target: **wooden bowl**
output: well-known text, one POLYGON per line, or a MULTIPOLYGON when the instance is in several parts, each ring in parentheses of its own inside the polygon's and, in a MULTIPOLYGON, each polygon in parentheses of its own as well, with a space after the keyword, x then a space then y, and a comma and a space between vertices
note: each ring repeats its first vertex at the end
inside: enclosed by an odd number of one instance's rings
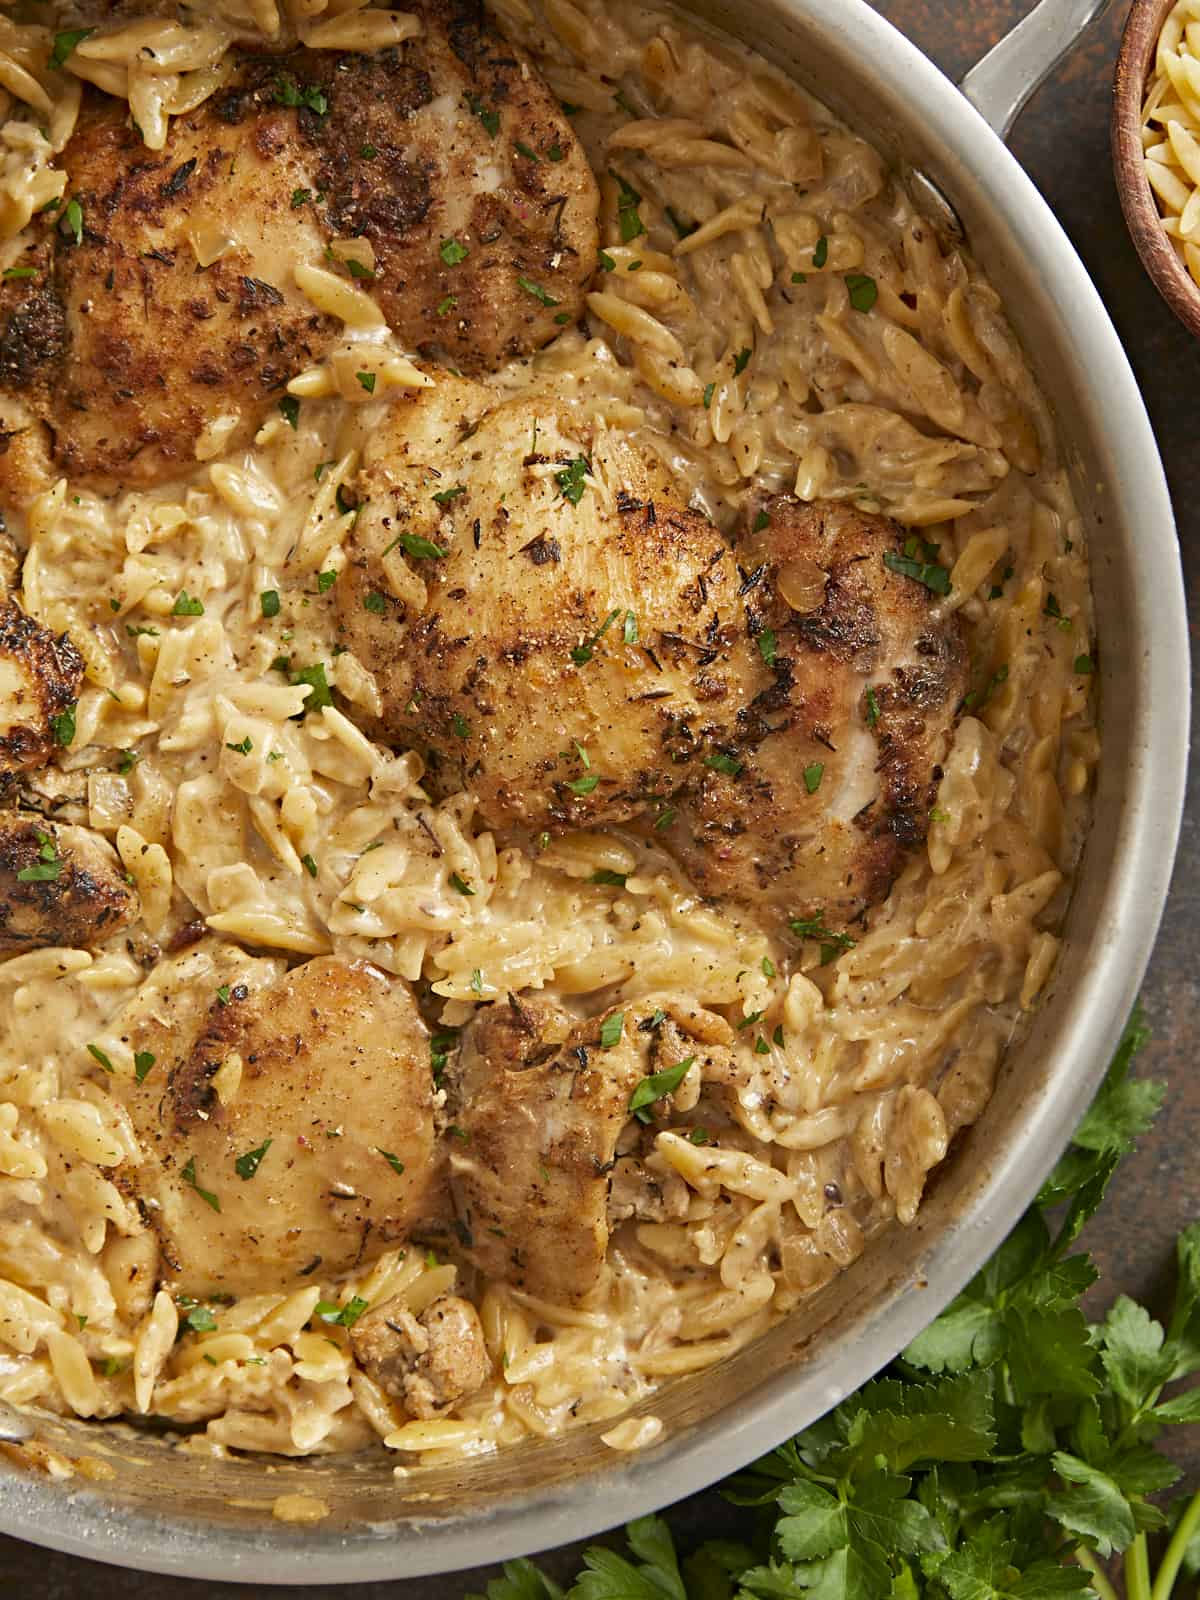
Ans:
POLYGON ((1117 188, 1128 229, 1144 266, 1167 305, 1193 334, 1200 338, 1200 291, 1162 227, 1157 202, 1146 177, 1141 138, 1141 110, 1148 81, 1152 73, 1160 31, 1176 0, 1134 0, 1125 28, 1115 73, 1111 139, 1117 188))

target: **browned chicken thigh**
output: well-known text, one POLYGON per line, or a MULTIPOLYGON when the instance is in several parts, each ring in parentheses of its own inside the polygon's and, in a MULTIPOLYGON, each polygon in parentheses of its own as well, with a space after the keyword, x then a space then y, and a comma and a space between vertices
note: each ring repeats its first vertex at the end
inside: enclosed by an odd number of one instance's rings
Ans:
POLYGON ((19 776, 45 765, 56 751, 69 741, 73 726, 72 715, 83 677, 83 659, 67 634, 56 635, 28 616, 12 599, 0 597, 0 794, 19 776))
POLYGON ((478 385, 448 379, 398 403, 370 447, 361 485, 365 503, 351 548, 351 569, 337 586, 343 639, 375 673, 384 700, 383 733, 428 752, 433 786, 441 793, 470 788, 489 824, 539 828, 624 820, 649 810, 657 816, 682 784, 734 741, 751 698, 772 680, 750 637, 742 582, 732 553, 711 522, 682 506, 658 468, 628 436, 600 426, 565 404, 531 396, 500 404, 478 385))
POLYGON ((194 1294, 214 1290, 238 1294, 301 1286, 310 1272, 333 1277, 372 1259, 436 1212, 440 1191, 426 1031, 407 987, 365 963, 322 956, 279 976, 275 964, 217 948, 211 957, 206 948, 175 967, 161 966, 154 979, 162 1001, 131 1029, 130 1048, 142 1054, 143 1079, 120 1083, 146 1158, 125 1180, 155 1223, 169 1280, 194 1294))
POLYGON ((190 114, 174 119, 163 151, 145 149, 123 103, 88 89, 78 127, 62 159, 69 181, 67 202, 37 230, 19 266, 35 273, 0 284, 0 386, 48 428, 54 468, 100 486, 152 483, 194 464, 200 431, 220 421, 223 449, 246 443, 290 378, 330 349, 341 324, 316 310, 294 280, 297 265, 327 266, 331 242, 354 240, 371 255, 345 280, 370 293, 408 350, 478 373, 546 344, 581 312, 583 289, 595 266, 597 190, 588 162, 560 106, 522 52, 495 33, 473 0, 416 0, 420 33, 400 45, 370 53, 307 49, 239 57, 233 80, 190 114))
MULTIPOLYGON (((552 1300, 571 1303, 586 1299, 599 1281, 609 1238, 608 1200, 618 1141, 632 1114, 630 1101, 642 1080, 664 1072, 675 1088, 711 1045, 727 1043, 731 1033, 724 1021, 707 1012, 681 1013, 672 1006, 672 1027, 661 1026, 668 1013, 649 1004, 577 1022, 556 1005, 512 998, 481 1011, 465 1036, 457 1078, 451 1089, 451 1106, 459 1133, 450 1150, 451 1186, 472 1262, 487 1275, 552 1300)), ((671 1092, 664 1083, 661 1096, 651 1094, 643 1115, 671 1092)))
POLYGON ((837 930, 886 896, 908 853, 923 841, 956 713, 966 688, 967 654, 957 615, 939 616, 935 593, 910 573, 925 564, 905 554, 906 534, 890 520, 838 503, 806 504, 784 495, 769 501, 737 548, 740 563, 755 579, 752 591, 757 635, 776 681, 754 704, 759 719, 734 770, 709 770, 680 806, 664 840, 704 895, 738 901, 770 920, 796 923, 819 939, 823 928, 837 930))
POLYGON ((83 827, 61 824, 13 811, 0 811, 0 956, 42 946, 89 947, 102 943, 139 916, 140 903, 114 850, 104 838, 83 827))

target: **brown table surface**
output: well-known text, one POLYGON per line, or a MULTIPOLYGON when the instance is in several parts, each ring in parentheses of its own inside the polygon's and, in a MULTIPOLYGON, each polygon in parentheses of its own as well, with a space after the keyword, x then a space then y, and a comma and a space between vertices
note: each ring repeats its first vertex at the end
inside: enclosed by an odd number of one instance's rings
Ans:
MULTIPOLYGON (((1017 126, 1011 147, 1041 188, 1082 255, 1116 322, 1145 393, 1169 474, 1179 525, 1189 599, 1200 582, 1200 344, 1190 340, 1162 304, 1143 273, 1124 229, 1111 174, 1108 140, 1109 84, 1125 7, 1119 5, 1035 98, 1017 126)), ((1135 1158, 1126 1162, 1086 1240, 1105 1272, 1104 1284, 1155 1300, 1167 1278, 1172 1239, 1181 1227, 1200 1213, 1200 1080, 1190 1066, 1200 1030, 1199 967, 1192 942, 1200 937, 1200 785, 1193 783, 1169 904, 1143 995, 1157 1037, 1143 1058, 1143 1068, 1170 1081, 1168 1109, 1135 1158)), ((287 1593, 327 1600, 347 1592, 344 1586, 283 1590, 240 1585, 188 1583, 161 1576, 127 1573, 0 1538, 0 1599, 85 1600, 117 1593, 129 1600, 161 1600, 179 1588, 214 1600, 287 1593)), ((1025 0, 874 0, 878 7, 953 76, 959 75, 1030 7, 1025 0)), ((480 1589, 490 1572, 480 1571, 419 1580, 354 1586, 353 1600, 453 1600, 480 1589)), ((669 1516, 680 1543, 719 1535, 731 1526, 731 1511, 714 1491, 682 1503, 669 1516)), ((547 1555, 545 1567, 562 1579, 578 1571, 580 1545, 547 1555)), ((1174 1442, 1192 1477, 1200 1476, 1200 1436, 1174 1442)))

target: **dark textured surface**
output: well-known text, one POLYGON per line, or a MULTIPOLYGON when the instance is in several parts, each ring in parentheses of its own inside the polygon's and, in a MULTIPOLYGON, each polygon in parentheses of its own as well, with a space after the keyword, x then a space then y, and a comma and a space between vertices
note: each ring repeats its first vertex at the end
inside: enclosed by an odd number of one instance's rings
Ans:
MULTIPOLYGON (((1109 84, 1125 7, 1118 6, 1033 101, 1016 128, 1011 148, 1034 177, 1079 249, 1116 322, 1143 387, 1166 462, 1176 506, 1190 601, 1200 581, 1200 452, 1196 447, 1200 349, 1177 325, 1144 276, 1122 224, 1108 156, 1109 84)), ((1169 1080, 1171 1097, 1157 1130, 1119 1173, 1105 1208, 1085 1238, 1104 1270, 1105 1282, 1154 1301, 1165 1279, 1174 1235, 1200 1211, 1200 1080, 1193 1068, 1200 1027, 1200 969, 1192 941, 1200 937, 1200 803, 1193 786, 1170 902, 1143 996, 1157 1035, 1143 1058, 1143 1069, 1169 1080)), ((350 1592, 342 1588, 277 1590, 233 1585, 191 1585, 163 1577, 127 1574, 0 1539, 0 1594, 51 1600, 89 1600, 117 1591, 128 1600, 161 1600, 178 1590, 213 1600, 286 1593, 326 1600, 350 1592)), ((952 75, 958 75, 1029 8, 1023 0, 876 0, 877 6, 952 75)), ((354 1600, 459 1600, 489 1576, 482 1573, 355 1587, 354 1600)), ((670 1515, 679 1540, 719 1536, 730 1527, 730 1510, 714 1492, 685 1502, 670 1515)), ((578 1546, 548 1556, 545 1565, 561 1577, 578 1570, 578 1546)), ((1200 1437, 1176 1442, 1191 1475, 1200 1475, 1200 1437)))

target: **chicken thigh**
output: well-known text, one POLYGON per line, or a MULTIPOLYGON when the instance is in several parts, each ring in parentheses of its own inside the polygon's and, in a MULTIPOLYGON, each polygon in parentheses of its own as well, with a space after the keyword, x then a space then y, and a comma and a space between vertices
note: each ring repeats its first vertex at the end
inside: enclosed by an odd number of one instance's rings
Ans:
POLYGON ((595 266, 597 190, 588 162, 560 106, 523 53, 497 35, 473 0, 415 0, 419 33, 397 46, 368 53, 306 48, 237 56, 233 79, 192 113, 173 120, 164 150, 150 152, 130 125, 125 103, 90 90, 63 163, 69 177, 68 201, 36 229, 14 275, 0 285, 0 386, 48 426, 55 469, 100 487, 152 484, 195 463, 197 440, 206 428, 228 449, 246 443, 290 378, 330 349, 340 325, 316 309, 294 280, 297 265, 325 266, 332 241, 358 241, 355 277, 408 348, 468 372, 485 372, 545 344, 580 314, 584 287, 595 266))
POLYGON ((489 825, 536 828, 622 821, 648 810, 658 816, 681 785, 734 742, 753 694, 772 681, 749 632, 747 606, 735 558, 716 528, 673 496, 664 473, 631 438, 590 421, 584 412, 541 396, 499 403, 478 385, 448 379, 397 404, 369 448, 360 488, 365 503, 350 550, 351 568, 337 585, 342 638, 375 674, 383 699, 383 735, 426 751, 432 786, 443 794, 469 787, 489 825))
POLYGON ((43 946, 91 947, 111 937, 139 916, 140 902, 113 848, 99 835, 79 826, 60 824, 15 811, 0 811, 0 957, 43 946))
POLYGON ((940 616, 935 594, 912 570, 943 583, 945 569, 905 553, 906 536, 895 523, 839 503, 808 504, 783 495, 768 502, 736 549, 743 568, 757 576, 750 596, 762 652, 770 661, 775 683, 754 703, 757 720, 734 770, 707 770, 662 837, 704 895, 738 901, 771 920, 790 922, 800 936, 824 937, 885 898, 907 854, 925 839, 938 778, 966 686, 968 659, 957 615, 940 616))
POLYGON ((162 1001, 131 1026, 128 1044, 141 1055, 141 1081, 123 1080, 125 1099, 146 1158, 127 1181, 156 1225, 170 1281, 181 1290, 241 1293, 299 1287, 311 1272, 333 1277, 375 1257, 436 1211, 439 1192, 427 1034, 407 987, 365 963, 322 956, 279 976, 276 964, 217 949, 215 957, 205 949, 170 970, 155 972, 162 1001))
POLYGON ((55 635, 24 613, 12 599, 0 598, 0 794, 20 775, 45 765, 56 750, 69 741, 71 716, 83 677, 84 661, 67 634, 55 635))

